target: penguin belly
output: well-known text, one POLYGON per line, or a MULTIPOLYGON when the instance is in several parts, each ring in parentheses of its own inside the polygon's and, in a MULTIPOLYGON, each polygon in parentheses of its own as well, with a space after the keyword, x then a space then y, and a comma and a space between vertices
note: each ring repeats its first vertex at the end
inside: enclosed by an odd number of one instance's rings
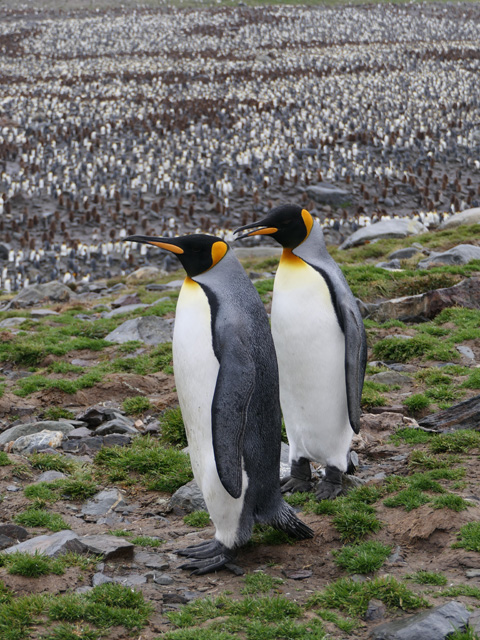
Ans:
POLYGON ((212 404, 220 365, 213 348, 211 310, 207 297, 199 284, 187 277, 182 287, 177 304, 173 340, 173 360, 176 386, 188 441, 193 474, 198 485, 201 490, 211 518, 216 528, 216 539, 229 548, 233 548, 237 541, 240 521, 248 479, 244 470, 241 496, 235 499, 225 490, 218 475, 213 446, 212 421, 212 404))
POLYGON ((290 252, 285 251, 275 277, 271 316, 272 330, 278 360, 280 384, 280 399, 290 446, 290 461, 305 458, 346 470, 346 460, 353 433, 349 420, 346 387, 345 360, 345 338, 338 321, 327 284, 321 274, 290 252))

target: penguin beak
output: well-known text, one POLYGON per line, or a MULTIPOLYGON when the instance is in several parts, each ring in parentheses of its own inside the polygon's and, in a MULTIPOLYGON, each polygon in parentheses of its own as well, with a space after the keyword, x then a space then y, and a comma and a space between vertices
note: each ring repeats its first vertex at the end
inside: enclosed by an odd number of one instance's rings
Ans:
POLYGON ((133 235, 125 238, 124 241, 128 241, 153 245, 171 252, 177 254, 183 254, 184 250, 179 246, 174 243, 174 238, 151 237, 145 236, 133 235))
POLYGON ((235 241, 239 240, 243 238, 250 237, 257 235, 271 235, 277 232, 279 228, 266 226, 263 222, 256 222, 237 228, 234 233, 238 233, 247 229, 254 229, 254 230, 236 237, 235 241))

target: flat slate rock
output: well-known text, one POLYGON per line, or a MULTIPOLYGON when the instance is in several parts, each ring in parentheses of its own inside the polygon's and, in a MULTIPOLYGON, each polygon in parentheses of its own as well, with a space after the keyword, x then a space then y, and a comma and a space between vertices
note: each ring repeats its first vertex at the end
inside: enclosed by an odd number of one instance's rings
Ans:
POLYGON ((118 508, 125 506, 124 496, 117 488, 109 488, 111 489, 106 489, 98 493, 89 500, 82 508, 81 513, 87 516, 105 516, 118 508))
POLYGON ((67 477, 64 473, 57 471, 53 470, 49 470, 42 473, 35 481, 35 483, 46 482, 53 482, 59 479, 63 479, 67 477))
POLYGON ((139 585, 147 583, 147 577, 143 575, 139 574, 131 574, 126 576, 114 576, 113 581, 120 584, 124 586, 130 587, 139 585))
POLYGON ((34 422, 22 424, 14 426, 0 434, 0 445, 4 445, 8 442, 15 441, 20 437, 46 430, 51 431, 58 431, 67 434, 71 432, 74 428, 74 427, 66 422, 60 421, 41 421, 39 422, 34 422))
POLYGON ((421 223, 415 220, 405 218, 405 219, 381 221, 359 229, 346 239, 339 247, 340 250, 363 244, 370 241, 381 238, 403 238, 409 236, 428 232, 427 228, 421 223))
POLYGON ((432 252, 432 254, 418 263, 417 268, 420 269, 426 269, 433 267, 447 265, 464 265, 473 260, 480 260, 480 246, 466 244, 462 244, 443 252, 432 252))
POLYGON ((96 535, 90 535, 81 537, 80 540, 88 552, 97 555, 102 555, 105 560, 121 558, 132 558, 134 553, 135 545, 120 537, 106 534, 100 534, 96 535))
POLYGON ((75 295, 71 289, 62 283, 55 281, 47 283, 33 285, 25 288, 16 296, 11 300, 9 306, 12 308, 23 308, 41 303, 46 301, 63 302, 69 301, 75 295))
POLYGON ((425 417, 419 420, 419 425, 423 427, 433 429, 439 431, 454 431, 464 429, 480 430, 480 394, 462 402, 454 405, 447 409, 425 417))
POLYGON ((64 530, 53 534, 38 536, 25 541, 5 549, 3 553, 9 553, 20 552, 32 554, 39 553, 52 557, 56 557, 62 554, 70 551, 78 553, 85 553, 85 547, 80 540, 78 535, 72 531, 68 530, 64 530))
POLYGON ((185 485, 179 488, 172 496, 169 502, 169 506, 172 508, 177 508, 181 509, 187 513, 189 513, 200 510, 204 510, 207 511, 207 507, 203 497, 202 493, 194 479, 185 485))
POLYGON ((412 380, 407 376, 393 370, 390 370, 371 375, 369 379, 375 382, 385 384, 391 386, 396 385, 403 386, 412 384, 412 380))
POLYGON ((143 564, 148 568, 153 569, 159 571, 163 571, 169 569, 170 565, 163 554, 151 552, 140 549, 136 549, 134 553, 134 562, 137 564, 143 564))
POLYGON ((147 316, 129 319, 123 323, 105 337, 105 340, 116 343, 121 344, 128 341, 137 340, 150 345, 155 345, 172 341, 173 333, 173 321, 156 316, 147 316))
POLYGON ((94 428, 105 422, 113 419, 121 414, 109 407, 106 407, 99 405, 91 406, 85 411, 78 414, 75 418, 79 421, 85 422, 89 427, 94 428))
POLYGON ((470 614, 464 605, 455 601, 451 601, 445 604, 430 610, 376 627, 371 634, 372 640, 444 640, 456 630, 464 630, 467 626, 470 614))
POLYGON ((45 448, 55 448, 60 446, 65 434, 59 431, 43 430, 40 432, 22 436, 15 440, 8 449, 16 453, 28 453, 45 448))

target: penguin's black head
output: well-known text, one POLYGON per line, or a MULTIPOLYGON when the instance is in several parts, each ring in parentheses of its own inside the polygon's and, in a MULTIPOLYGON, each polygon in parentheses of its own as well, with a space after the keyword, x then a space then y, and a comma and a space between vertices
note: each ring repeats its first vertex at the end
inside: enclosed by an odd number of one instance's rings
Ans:
POLYGON ((229 248, 225 242, 217 237, 203 234, 193 234, 191 235, 181 236, 172 238, 164 237, 130 236, 124 239, 127 241, 150 244, 174 253, 182 264, 188 276, 192 278, 203 273, 217 264, 225 255, 229 248))
POLYGON ((262 220, 246 225, 235 230, 235 233, 249 229, 254 229, 236 238, 236 240, 257 235, 270 235, 285 248, 293 249, 302 243, 309 235, 313 225, 313 219, 310 213, 305 209, 300 206, 288 204, 277 207, 270 211, 262 220))

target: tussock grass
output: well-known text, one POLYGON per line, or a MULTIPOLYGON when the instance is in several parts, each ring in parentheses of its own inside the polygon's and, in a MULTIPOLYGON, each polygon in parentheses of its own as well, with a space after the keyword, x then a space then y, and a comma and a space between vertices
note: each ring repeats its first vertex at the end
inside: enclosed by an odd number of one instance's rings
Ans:
POLYGON ((340 567, 350 573, 355 574, 363 574, 375 572, 380 568, 391 553, 392 547, 383 544, 377 541, 367 541, 355 545, 345 546, 340 550, 334 552, 335 563, 340 567))
POLYGON ((406 577, 410 580, 418 584, 427 585, 443 586, 447 584, 447 578, 442 574, 438 572, 430 572, 421 570, 406 577))
POLYGON ((284 583, 282 579, 271 576, 261 571, 256 572, 245 575, 245 585, 241 592, 244 595, 250 595, 262 593, 268 593, 277 586, 284 583))
POLYGON ((199 510, 191 513, 184 516, 183 520, 185 524, 198 528, 203 528, 210 525, 210 518, 208 512, 203 510, 199 510))
POLYGON ((59 514, 49 512, 43 509, 34 508, 30 508, 19 514, 13 518, 14 522, 25 527, 41 527, 46 528, 53 532, 57 532, 63 530, 71 528, 63 519, 59 514))
POLYGON ((451 546, 455 548, 463 548, 472 551, 480 552, 480 522, 470 522, 462 526, 457 536, 458 540, 451 546))

